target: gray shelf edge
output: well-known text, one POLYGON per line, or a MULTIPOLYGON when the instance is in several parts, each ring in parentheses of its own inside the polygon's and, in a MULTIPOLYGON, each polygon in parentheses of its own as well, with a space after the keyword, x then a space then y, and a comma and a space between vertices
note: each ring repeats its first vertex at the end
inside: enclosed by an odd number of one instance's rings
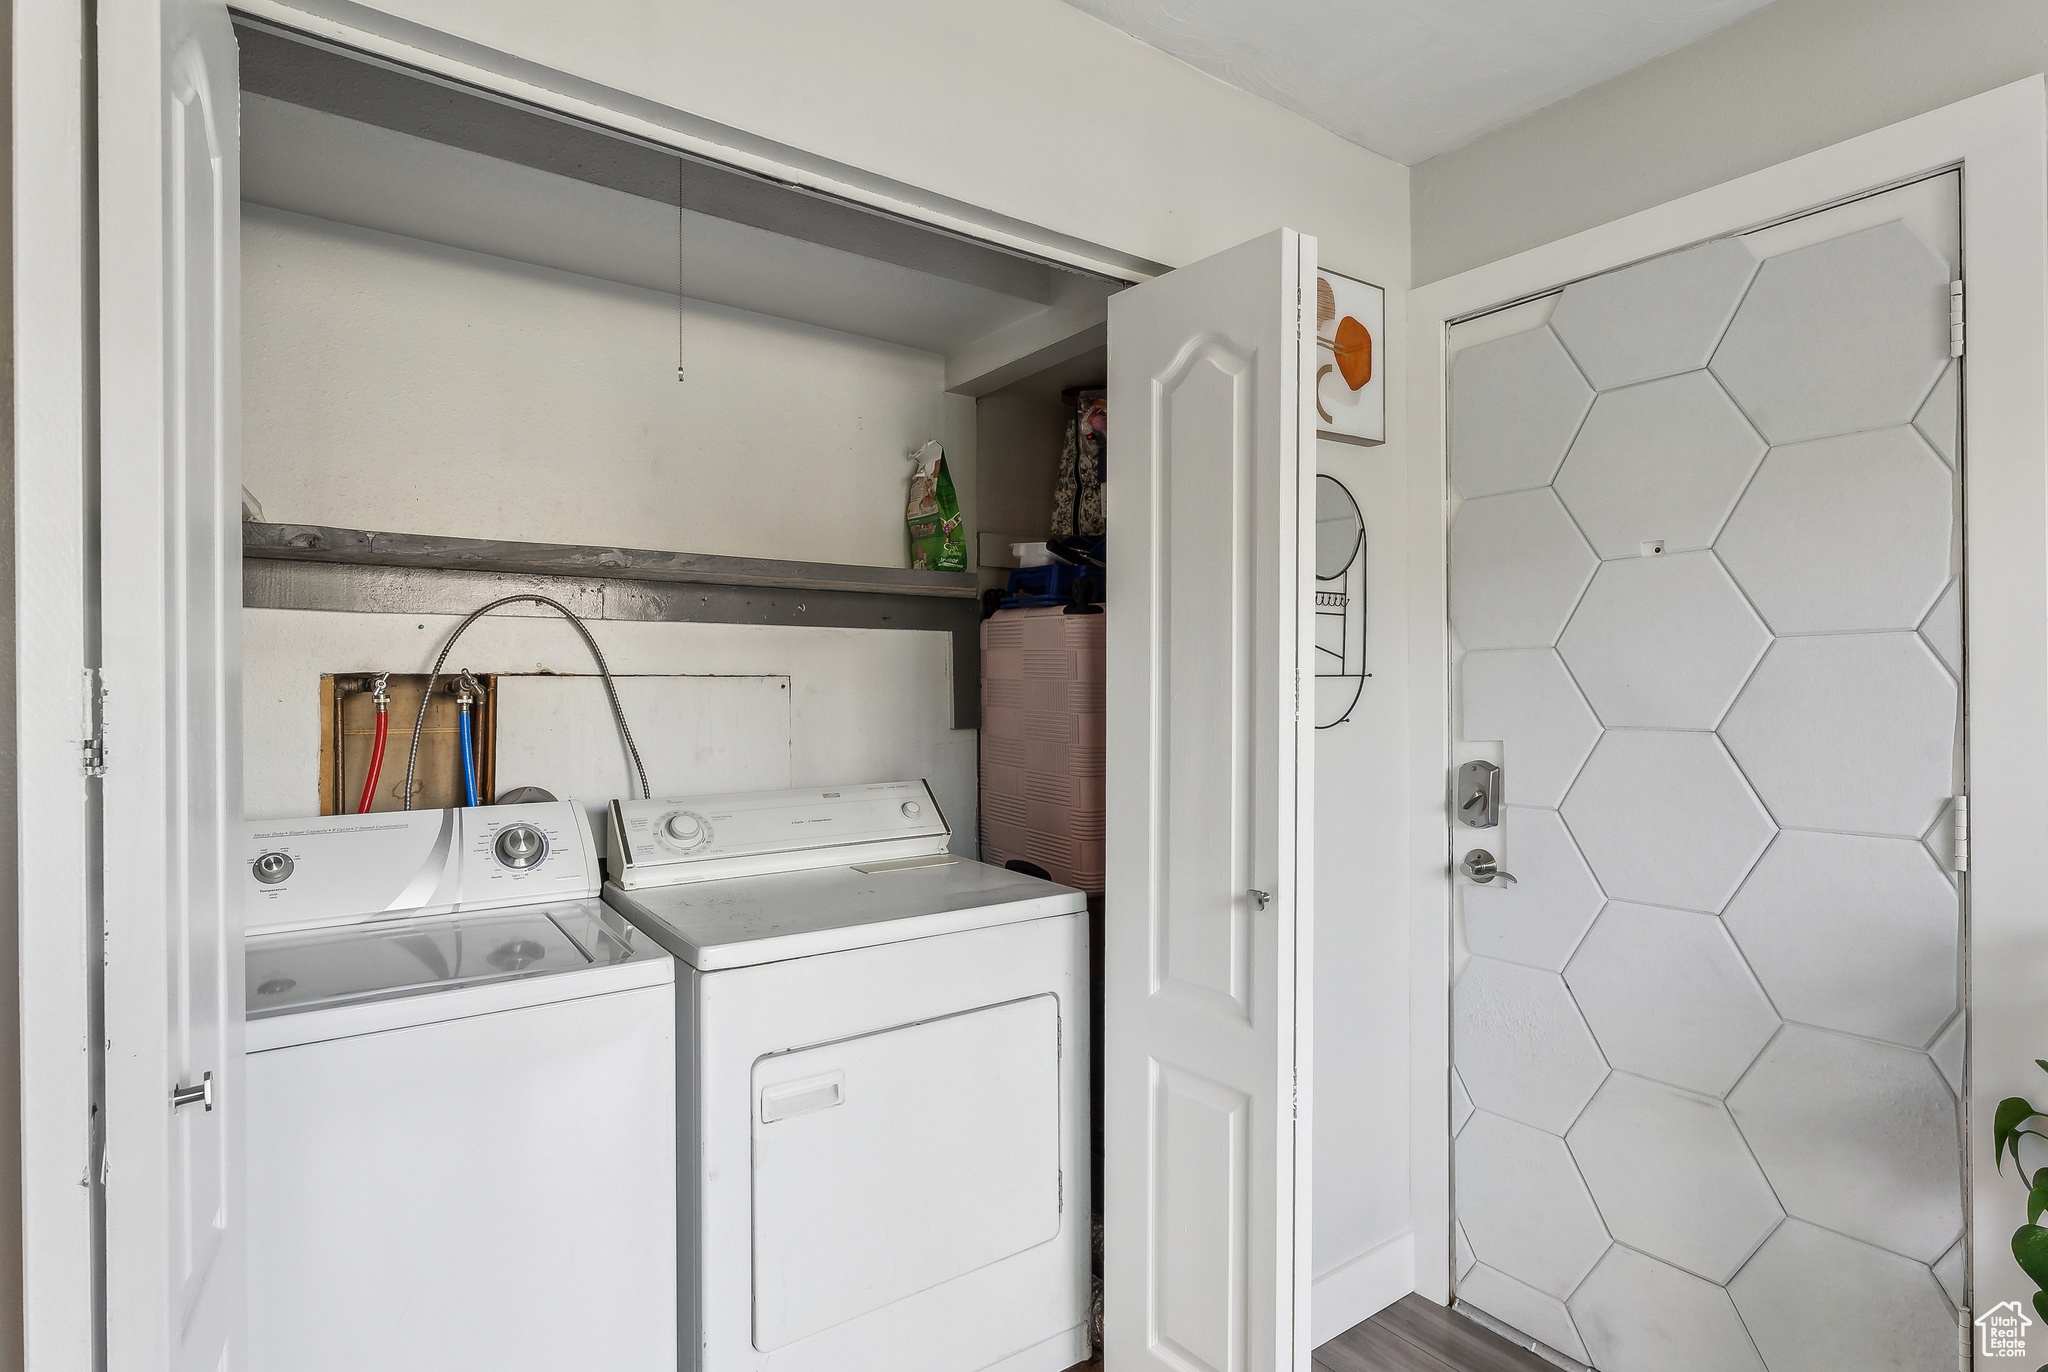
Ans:
POLYGON ((980 594, 975 574, 803 562, 593 546, 543 544, 347 529, 323 526, 243 522, 243 551, 245 558, 436 570, 623 579, 627 580, 970 599, 980 594))
MULTIPOLYGON (((397 565, 302 548, 281 554, 250 549, 242 564, 243 604, 246 609, 375 613, 463 615, 489 600, 528 589, 549 594, 588 620, 937 631, 951 640, 952 728, 975 729, 980 723, 980 602, 968 597, 883 591, 654 581, 613 571, 496 570, 468 563, 457 566, 397 565)), ((505 614, 539 613, 514 606, 505 614)))

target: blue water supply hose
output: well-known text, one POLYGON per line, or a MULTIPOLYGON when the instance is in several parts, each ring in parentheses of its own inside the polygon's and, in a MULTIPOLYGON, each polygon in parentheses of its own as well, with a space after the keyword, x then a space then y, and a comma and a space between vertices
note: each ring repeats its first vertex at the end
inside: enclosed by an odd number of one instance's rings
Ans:
POLYGON ((470 705, 465 703, 460 706, 460 747, 467 806, 474 807, 481 805, 476 775, 470 705))

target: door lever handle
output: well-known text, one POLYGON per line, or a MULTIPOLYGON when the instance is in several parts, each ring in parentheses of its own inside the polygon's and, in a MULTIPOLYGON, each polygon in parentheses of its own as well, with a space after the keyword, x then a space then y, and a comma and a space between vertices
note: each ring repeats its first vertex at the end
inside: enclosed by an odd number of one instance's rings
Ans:
POLYGON ((1499 867, 1492 853, 1482 849, 1469 850, 1458 869, 1476 884, 1489 884, 1498 877, 1508 884, 1517 884, 1517 878, 1499 867))
POLYGON ((209 1113, 214 1108, 213 1093, 213 1077, 211 1072, 206 1072, 199 1083, 195 1085, 174 1087, 171 1093, 171 1102, 173 1110, 189 1104, 201 1103, 209 1113))

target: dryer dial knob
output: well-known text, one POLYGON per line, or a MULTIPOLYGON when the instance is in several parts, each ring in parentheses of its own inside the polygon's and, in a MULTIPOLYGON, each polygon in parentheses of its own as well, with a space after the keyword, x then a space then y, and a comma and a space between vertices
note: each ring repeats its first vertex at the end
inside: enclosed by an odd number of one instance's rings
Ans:
POLYGON ((922 812, 919 802, 911 801, 902 804, 901 813, 908 818, 914 818, 922 812))
POLYGON ((714 836, 713 825, 702 814, 686 811, 673 811, 660 817, 655 830, 655 836, 664 849, 673 855, 688 856, 703 852, 711 846, 714 836))
POLYGON ((495 855, 503 865, 516 871, 526 870, 538 865, 546 857, 548 846, 546 838, 538 829, 526 824, 513 824, 500 830, 493 844, 495 855))
POLYGON ((261 854, 252 865, 252 872, 258 882, 267 885, 276 885, 290 877, 295 869, 295 862, 287 853, 272 851, 261 854))

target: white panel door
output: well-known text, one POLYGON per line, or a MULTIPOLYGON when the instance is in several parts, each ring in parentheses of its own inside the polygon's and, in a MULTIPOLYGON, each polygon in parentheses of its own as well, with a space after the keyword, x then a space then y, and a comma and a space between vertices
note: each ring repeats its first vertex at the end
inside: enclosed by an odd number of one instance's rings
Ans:
POLYGON ((239 583, 238 53, 224 5, 196 0, 103 0, 99 10, 102 654, 108 693, 105 804, 106 1247, 109 1366, 125 1369, 213 1369, 241 1365, 244 1269, 241 1207, 242 945, 240 908, 229 875, 241 818, 239 583), (179 1087, 210 1087, 210 1098, 174 1106, 179 1087))
POLYGON ((1308 1365, 1308 1116, 1295 1085, 1308 1079, 1312 722, 1299 717, 1300 689, 1313 680, 1314 328, 1301 303, 1315 267, 1315 240, 1282 230, 1120 294, 1111 300, 1109 402, 1115 426, 1109 496, 1117 529, 1109 577, 1105 1240, 1105 1355, 1117 1372, 1269 1372, 1308 1365))

